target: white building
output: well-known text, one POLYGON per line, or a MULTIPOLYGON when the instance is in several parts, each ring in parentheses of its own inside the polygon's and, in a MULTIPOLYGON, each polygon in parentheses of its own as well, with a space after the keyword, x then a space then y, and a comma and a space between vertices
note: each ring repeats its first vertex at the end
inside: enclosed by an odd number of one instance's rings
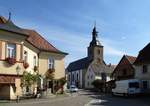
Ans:
MULTIPOLYGON (((66 70, 68 78, 68 86, 73 85, 75 85, 80 88, 93 88, 91 84, 95 79, 100 78, 101 80, 101 75, 106 75, 106 77, 107 77, 109 72, 110 73, 114 70, 110 70, 112 69, 106 65, 103 59, 103 47, 100 43, 96 38, 97 38, 97 34, 96 27, 93 28, 92 37, 92 41, 91 41, 89 46, 87 50, 87 52, 88 56, 84 58, 80 59, 69 64, 69 65, 66 70)), ((105 79, 109 79, 110 78, 105 78, 105 79)))
POLYGON ((149 92, 150 94, 150 54, 149 56, 150 50, 150 43, 146 46, 140 51, 138 56, 134 64, 135 66, 135 71, 136 69, 135 73, 135 77, 136 79, 140 79, 142 82, 141 86, 144 92, 149 92))

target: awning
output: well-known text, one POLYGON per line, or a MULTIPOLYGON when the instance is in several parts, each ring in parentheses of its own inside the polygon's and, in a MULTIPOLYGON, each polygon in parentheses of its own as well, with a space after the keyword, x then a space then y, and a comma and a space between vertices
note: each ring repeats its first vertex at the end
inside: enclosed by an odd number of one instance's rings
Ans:
POLYGON ((16 75, 0 75, 0 84, 15 84, 15 79, 19 77, 16 75))

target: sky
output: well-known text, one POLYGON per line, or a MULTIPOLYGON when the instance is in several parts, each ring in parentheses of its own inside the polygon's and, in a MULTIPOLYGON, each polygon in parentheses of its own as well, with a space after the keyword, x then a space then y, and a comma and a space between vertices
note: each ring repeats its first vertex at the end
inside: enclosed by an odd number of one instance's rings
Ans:
POLYGON ((33 29, 39 33, 52 44, 57 48, 70 54, 65 58, 65 68, 71 62, 87 56, 87 47, 88 47, 92 37, 91 33, 96 20, 96 27, 98 32, 98 39, 104 47, 104 60, 107 64, 111 63, 112 64, 118 64, 118 63, 124 54, 133 56, 137 56, 139 51, 146 45, 150 42, 150 0, 0 0, 0 15, 4 16, 4 17, 8 18, 8 13, 11 12, 11 19, 16 25, 24 28, 33 29))

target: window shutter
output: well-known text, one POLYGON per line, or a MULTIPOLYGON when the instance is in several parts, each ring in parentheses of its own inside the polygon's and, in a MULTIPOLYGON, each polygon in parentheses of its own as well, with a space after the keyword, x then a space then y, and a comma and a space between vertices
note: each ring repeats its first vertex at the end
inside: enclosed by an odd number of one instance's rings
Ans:
POLYGON ((2 59, 2 41, 0 41, 0 59, 2 59))
POLYGON ((21 60, 21 45, 20 44, 16 44, 16 60, 19 61, 21 60))
POLYGON ((5 59, 6 57, 6 42, 1 41, 1 59, 5 59))

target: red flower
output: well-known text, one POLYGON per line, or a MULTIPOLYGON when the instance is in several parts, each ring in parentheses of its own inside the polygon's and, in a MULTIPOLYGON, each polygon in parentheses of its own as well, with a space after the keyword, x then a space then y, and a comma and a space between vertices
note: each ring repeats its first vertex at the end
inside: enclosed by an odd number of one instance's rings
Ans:
POLYGON ((7 57, 9 58, 6 58, 6 60, 10 65, 14 65, 16 63, 16 59, 11 57, 7 57))
POLYGON ((25 69, 29 67, 29 64, 26 62, 24 62, 23 65, 25 69))
POLYGON ((51 73, 55 72, 55 69, 48 69, 48 72, 51 73))

